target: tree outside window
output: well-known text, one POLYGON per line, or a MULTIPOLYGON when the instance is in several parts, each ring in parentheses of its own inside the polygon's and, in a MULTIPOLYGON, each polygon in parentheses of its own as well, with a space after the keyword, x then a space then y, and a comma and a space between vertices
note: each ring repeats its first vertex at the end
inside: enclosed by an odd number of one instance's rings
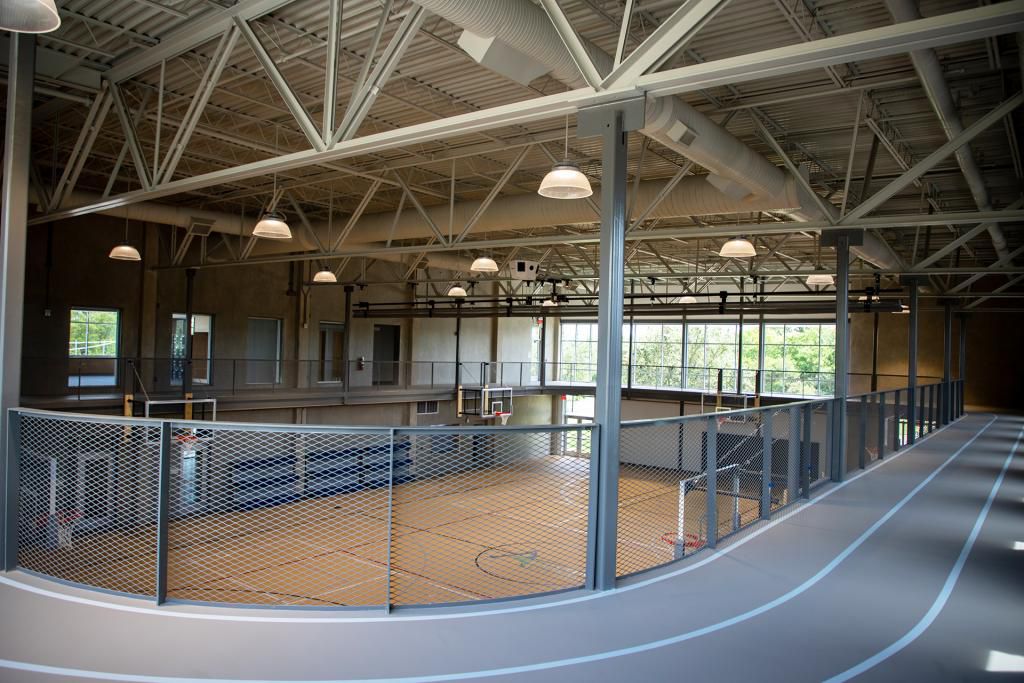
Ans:
POLYGON ((84 309, 71 309, 69 335, 69 357, 89 357, 112 358, 117 357, 118 349, 119 312, 112 310, 84 309))

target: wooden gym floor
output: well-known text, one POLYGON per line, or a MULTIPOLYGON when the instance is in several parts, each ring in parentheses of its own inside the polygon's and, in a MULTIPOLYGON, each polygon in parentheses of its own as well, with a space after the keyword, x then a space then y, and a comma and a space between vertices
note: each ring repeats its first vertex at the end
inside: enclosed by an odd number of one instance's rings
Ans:
MULTIPOLYGON (((386 486, 263 508, 187 517, 172 521, 169 528, 168 599, 284 606, 370 606, 448 603, 501 598, 579 587, 584 581, 589 480, 587 459, 550 455, 504 466, 472 470, 394 485, 390 500, 386 486)), ((155 586, 155 528, 150 526, 102 533, 74 533, 72 546, 53 550, 37 546, 23 547, 18 557, 21 567, 78 583, 151 596, 155 586)), ((624 465, 620 477, 618 575, 626 575, 673 560, 679 510, 679 472, 624 465)), ((697 489, 685 495, 687 555, 703 546, 706 493, 697 489)), ((718 494, 719 536, 732 530, 735 496, 718 494)), ((757 501, 738 498, 742 526, 758 518, 757 501)))

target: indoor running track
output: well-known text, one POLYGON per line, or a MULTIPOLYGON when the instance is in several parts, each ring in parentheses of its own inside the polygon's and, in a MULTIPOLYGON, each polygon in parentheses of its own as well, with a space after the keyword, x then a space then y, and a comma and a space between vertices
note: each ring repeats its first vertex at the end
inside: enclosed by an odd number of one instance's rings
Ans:
POLYGON ((621 590, 607 594, 573 593, 468 612, 465 608, 401 612, 391 616, 174 606, 157 609, 147 602, 69 588, 17 572, 0 576, 0 681, 238 681, 428 680, 615 681, 940 681, 1013 680, 1024 676, 1024 549, 1024 495, 1024 466, 1020 459, 1024 418, 973 414, 841 484, 819 491, 811 503, 788 510, 771 524, 668 569, 634 578, 621 590))

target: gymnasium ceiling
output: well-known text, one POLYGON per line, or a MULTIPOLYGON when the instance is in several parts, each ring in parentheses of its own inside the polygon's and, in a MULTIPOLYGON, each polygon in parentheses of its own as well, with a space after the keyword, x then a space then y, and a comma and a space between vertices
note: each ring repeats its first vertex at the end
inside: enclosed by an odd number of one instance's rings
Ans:
MULTIPOLYGON (((37 196, 51 196, 61 180, 104 79, 114 79, 150 173, 165 164, 178 131, 221 49, 228 24, 197 45, 190 44, 228 9, 241 15, 316 128, 323 122, 330 3, 324 0, 176 0, 67 0, 59 3, 63 24, 56 33, 40 35, 33 134, 33 188, 37 196)), ((793 164, 807 168, 812 189, 835 207, 854 207, 948 141, 907 53, 900 53, 682 92, 678 95, 781 168, 783 152, 793 164), (876 147, 870 179, 866 179, 872 147, 876 147)), ((253 224, 279 187, 294 232, 301 229, 294 205, 314 224, 331 220, 336 234, 353 213, 411 212, 456 201, 484 200, 506 174, 498 196, 532 195, 555 158, 562 158, 566 125, 569 151, 597 189, 601 184, 600 139, 575 137, 576 116, 558 114, 394 145, 375 145, 341 157, 142 199, 192 209, 236 215, 253 224)), ((661 286, 678 281, 693 289, 715 285, 705 277, 765 273, 773 287, 804 289, 803 278, 785 274, 835 266, 831 250, 817 248, 817 234, 775 212, 648 219, 635 226, 640 232, 693 228, 628 246, 627 274, 656 276, 661 286), (714 227, 777 223, 777 233, 757 232, 758 257, 747 262, 721 260, 716 253, 725 238, 714 227)), ((428 11, 354 135, 356 140, 567 92, 567 86, 547 74, 522 85, 478 64, 456 44, 462 29, 428 11)), ((247 40, 235 39, 168 181, 190 179, 311 149, 311 142, 247 40)), ((659 72, 890 26, 894 20, 882 0, 731 0, 658 68, 659 72)), ((942 45, 935 49, 964 126, 971 124, 1021 89, 1021 62, 1014 33, 942 45)), ((116 105, 106 111, 74 186, 60 206, 37 205, 36 221, 66 217, 104 197, 138 197, 141 183, 116 105)), ((344 0, 341 4, 336 121, 342 121, 357 82, 370 72, 367 54, 380 58, 416 5, 408 0, 344 0)), ((511 257, 541 261, 545 275, 573 279, 596 275, 597 243, 569 244, 559 238, 597 233, 597 222, 472 233, 463 244, 444 245, 451 255, 469 258, 480 252, 473 241, 534 239, 519 246, 486 248, 500 262, 511 257)), ((994 210, 1006 209, 1022 195, 1019 108, 970 141, 994 210)), ((875 217, 922 216, 979 210, 952 154, 875 210, 875 217)), ((877 226, 875 232, 909 269, 978 223, 963 221, 910 227, 877 226)), ((578 35, 615 54, 626 2, 619 0, 561 0, 558 4, 578 35)), ((999 260, 989 235, 983 231, 932 265, 931 292, 941 294, 999 260)), ((628 182, 670 179, 688 164, 686 157, 637 132, 629 135, 628 182)), ((627 56, 679 7, 678 1, 635 1, 622 52, 627 56)), ((214 233, 172 266, 203 265, 242 260, 247 237, 214 233)), ((395 279, 443 280, 466 277, 450 270, 418 269, 416 246, 439 248, 431 239, 392 239, 391 248, 407 248, 400 263, 390 263, 395 279)), ((977 8, 989 2, 923 0, 918 6, 924 18, 977 8)), ((1021 291, 1012 274, 984 277, 959 292, 1021 291)), ((323 259, 350 281, 364 272, 359 258, 344 259, 349 242, 323 259)), ((1000 223, 1011 252, 1024 244, 1019 220, 1000 223)), ((852 270, 865 274, 872 266, 856 260, 852 270)), ((700 176, 707 171, 694 164, 688 172, 700 176)), ((1016 305, 998 297, 987 305, 1016 305)), ((863 287, 874 279, 866 274, 856 280, 863 287)), ((257 247, 248 258, 267 254, 257 247)))

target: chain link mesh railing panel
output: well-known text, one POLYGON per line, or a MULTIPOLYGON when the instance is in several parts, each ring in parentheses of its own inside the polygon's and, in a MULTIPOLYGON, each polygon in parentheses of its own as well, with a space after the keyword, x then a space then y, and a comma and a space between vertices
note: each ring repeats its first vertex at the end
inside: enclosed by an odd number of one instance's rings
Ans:
POLYGON ((620 433, 620 471, 618 489, 617 574, 622 576, 664 564, 700 549, 707 543, 706 484, 701 475, 705 468, 707 418, 696 417, 663 423, 632 425, 624 425, 620 433))
POLYGON ((19 416, 21 436, 19 468, 18 566, 68 581, 120 592, 144 595, 156 594, 156 518, 160 427, 129 423, 111 423, 23 414, 19 416))
POLYGON ((408 476, 408 446, 396 442, 394 473, 391 466, 390 431, 341 433, 324 431, 276 431, 174 424, 171 438, 167 586, 168 599, 269 605, 356 606, 384 605, 386 598, 386 565, 369 551, 375 544, 386 543, 389 480, 408 476))
POLYGON ((450 603, 533 594, 582 586, 585 581, 590 464, 589 453, 558 455, 564 432, 585 433, 589 443, 591 426, 573 426, 565 429, 547 430, 518 429, 399 432, 408 441, 411 464, 407 478, 396 482, 393 493, 390 555, 386 542, 366 548, 367 557, 390 565, 390 599, 394 605, 450 603))

